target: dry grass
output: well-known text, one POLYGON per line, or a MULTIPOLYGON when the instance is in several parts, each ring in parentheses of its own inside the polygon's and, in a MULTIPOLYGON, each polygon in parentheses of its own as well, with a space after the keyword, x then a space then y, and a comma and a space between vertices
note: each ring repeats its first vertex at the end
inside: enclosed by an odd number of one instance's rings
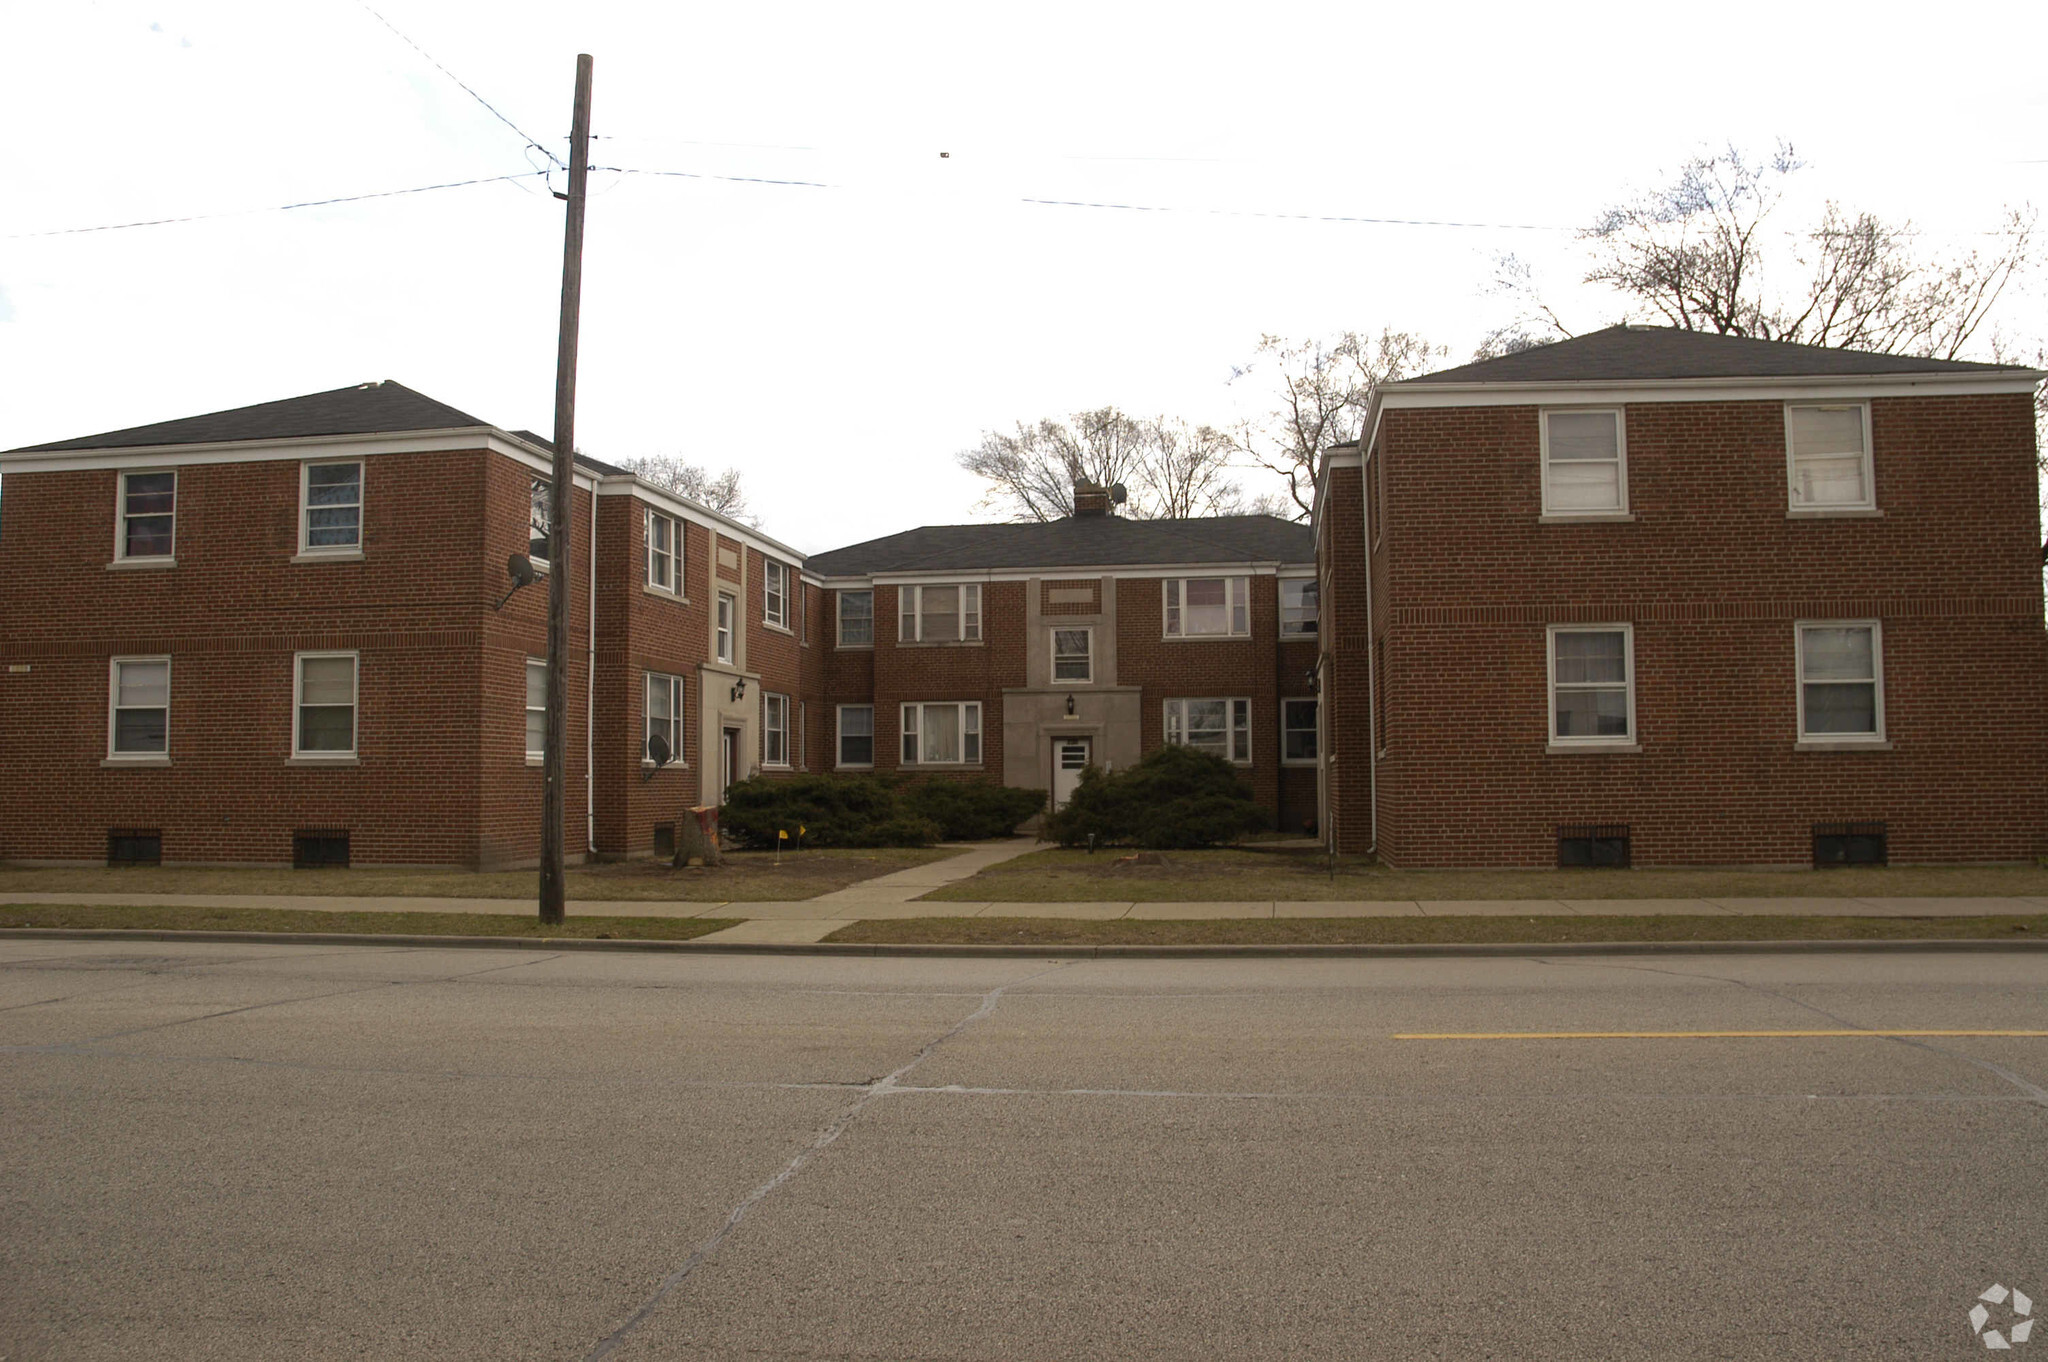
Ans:
POLYGON ((1740 941, 2048 938, 2048 913, 2042 915, 1926 918, 1819 916, 1607 916, 1303 918, 1168 921, 966 917, 862 920, 832 934, 827 941, 882 944, 958 944, 1056 946, 1133 945, 1160 946, 1207 945, 1567 943, 1582 942, 1733 942, 1740 941))
MULTIPOLYGON (((532 899, 538 890, 536 871, 482 872, 364 868, 316 870, 185 867, 99 867, 29 868, 0 865, 0 900, 10 893, 44 892, 67 893, 371 896, 532 899)), ((722 867, 677 870, 662 861, 640 860, 569 868, 566 895, 573 900, 622 901, 787 901, 807 899, 867 879, 947 858, 957 850, 932 849, 813 849, 783 855, 778 866, 772 852, 729 852, 722 867)))
POLYGON ((322 933, 614 939, 687 940, 736 924, 737 919, 646 917, 569 916, 563 924, 544 927, 534 914, 502 913, 352 912, 241 908, 202 908, 0 904, 0 929, 21 927, 182 931, 318 932, 322 933))
POLYGON ((1132 865, 1116 852, 1045 850, 1008 861, 924 896, 930 902, 1230 901, 1435 901, 1529 899, 1714 899, 1736 897, 1871 897, 2048 896, 2048 867, 1944 867, 1846 868, 1824 871, 1650 870, 1396 871, 1362 859, 1339 858, 1333 872, 1323 855, 1303 850, 1223 850, 1163 853, 1164 865, 1132 865))

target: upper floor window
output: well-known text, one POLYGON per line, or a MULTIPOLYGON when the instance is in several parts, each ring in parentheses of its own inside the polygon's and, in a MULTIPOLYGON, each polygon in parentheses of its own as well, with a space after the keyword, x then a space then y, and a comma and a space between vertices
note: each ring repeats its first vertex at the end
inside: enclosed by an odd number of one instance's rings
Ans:
POLYGON ((1632 629, 1628 624, 1593 626, 1553 626, 1549 631, 1551 698, 1551 742, 1559 744, 1625 744, 1634 741, 1632 629))
POLYGON ((1798 648, 1799 738, 1812 741, 1883 740, 1884 730, 1880 624, 1876 621, 1832 621, 1797 624, 1798 648))
POLYGON ((1248 698, 1176 698, 1165 701, 1164 738, 1167 743, 1185 745, 1211 752, 1234 763, 1249 764, 1252 756, 1248 698))
POLYGON ((674 518, 649 508, 645 512, 646 565, 645 580, 648 586, 678 595, 683 595, 681 544, 681 524, 674 518))
POLYGON ((1786 406, 1787 451, 1790 510, 1874 510, 1875 506, 1869 435, 1869 409, 1866 403, 1786 406))
POLYGON ((1166 579, 1163 584, 1165 637, 1249 636, 1249 577, 1212 577, 1203 578, 1166 579))
POLYGON ((955 585, 906 586, 898 588, 901 608, 899 638, 901 642, 935 642, 978 641, 981 637, 981 586, 975 583, 955 585))
POLYGON ((531 761, 542 760, 545 753, 547 664, 544 660, 528 658, 525 667, 525 755, 531 761))
POLYGON ((1618 513, 1627 511, 1627 485, 1623 415, 1619 409, 1544 411, 1540 417, 1543 473, 1543 513, 1558 515, 1618 513))
POLYGON ((118 538, 118 557, 122 559, 167 559, 173 557, 175 532, 176 470, 123 473, 120 478, 120 528, 118 538))
POLYGON ((788 588, 788 570, 785 565, 772 559, 764 559, 764 623, 774 627, 787 629, 789 613, 788 588))
POLYGON ((530 479, 529 559, 538 565, 547 565, 550 551, 551 500, 551 483, 537 476, 530 479))
POLYGON ((109 737, 109 759, 162 759, 166 757, 170 674, 169 657, 146 658, 114 658, 111 663, 109 737))
POLYGON ((358 677, 358 656, 353 653, 300 653, 295 658, 296 676, 294 757, 342 758, 355 756, 358 677))
POLYGON ((902 706, 902 759, 905 765, 979 764, 981 760, 981 704, 974 702, 959 703, 909 704, 902 706))
POLYGON ((1072 682, 1085 683, 1092 682, 1092 628, 1078 627, 1074 628, 1056 628, 1052 629, 1052 683, 1072 682))
POLYGON ((842 647, 871 647, 873 640, 873 591, 838 591, 838 644, 842 647))
POLYGON ((359 461, 302 464, 300 531, 300 553, 346 553, 361 550, 361 524, 364 465, 359 461))
POLYGON ((762 759, 765 766, 784 767, 790 764, 789 745, 790 701, 787 695, 764 692, 763 699, 762 759))
POLYGON ((1315 578, 1285 579, 1280 582, 1281 614, 1280 632, 1282 636, 1316 636, 1318 629, 1319 594, 1318 583, 1315 578))
POLYGON ((717 662, 729 664, 734 661, 734 628, 736 612, 735 598, 730 593, 718 593, 716 608, 714 647, 714 657, 717 662))

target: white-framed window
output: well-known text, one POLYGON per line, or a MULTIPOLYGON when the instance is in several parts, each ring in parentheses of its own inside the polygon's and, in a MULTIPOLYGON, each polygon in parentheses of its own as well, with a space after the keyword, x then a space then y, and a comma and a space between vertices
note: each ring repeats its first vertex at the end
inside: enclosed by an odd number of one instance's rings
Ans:
POLYGON ((163 760, 168 758, 168 715, 170 700, 170 656, 112 658, 110 668, 108 759, 163 760))
POLYGON ((359 656, 356 652, 303 652, 295 655, 295 676, 293 757, 297 758, 329 759, 348 758, 356 755, 359 656))
POLYGON ((1165 579, 1163 583, 1164 633, 1169 638, 1249 636, 1249 577, 1210 577, 1199 578, 1165 579))
POLYGON ((1252 757, 1249 700, 1244 698, 1173 698, 1165 701, 1164 720, 1164 739, 1169 744, 1185 745, 1208 751, 1237 764, 1250 764, 1252 757))
POLYGON ((874 765, 874 710, 872 705, 839 705, 837 709, 837 765, 841 767, 865 768, 874 765))
POLYGON ((169 559, 174 556, 175 539, 176 469, 123 473, 119 476, 120 496, 117 536, 117 558, 124 560, 169 559))
POLYGON ((1785 413, 1790 510, 1875 510, 1874 481, 1870 449, 1868 403, 1841 404, 1786 404, 1785 413))
POLYGON ((1093 629, 1085 626, 1051 628, 1052 684, 1092 682, 1092 653, 1093 629))
POLYGON ((545 751, 547 664, 543 659, 527 658, 525 665, 525 754, 529 761, 543 760, 545 751))
POLYGON ((788 568, 776 560, 764 558, 764 624, 786 630, 789 626, 788 568))
POLYGON ((551 485, 549 480, 534 475, 530 480, 529 544, 528 557, 535 565, 544 566, 550 561, 551 485))
POLYGON ((869 590, 852 591, 843 589, 837 593, 838 627, 838 646, 844 648, 873 646, 873 592, 869 590))
POLYGON ((796 704, 795 735, 796 739, 796 768, 803 771, 808 771, 807 750, 807 735, 806 702, 799 700, 796 704))
POLYGON ((1542 468, 1542 512, 1551 515, 1577 515, 1622 514, 1628 510, 1624 417, 1620 408, 1543 410, 1539 419, 1542 468))
POLYGON ((1881 743, 1885 737, 1881 625, 1877 620, 1803 621, 1796 623, 1799 736, 1802 741, 1839 742, 1863 740, 1881 743))
POLYGON ((763 692, 762 760, 765 766, 788 767, 790 763, 789 741, 790 699, 786 695, 763 692))
POLYGON ((655 740, 658 736, 666 746, 670 763, 684 764, 683 730, 684 704, 683 677, 672 675, 648 672, 643 674, 644 700, 643 765, 655 765, 655 740))
POLYGON ((301 466, 299 553, 304 554, 352 554, 361 550, 364 464, 361 460, 330 462, 304 462, 301 466))
POLYGON ((1282 700, 1283 742, 1283 764, 1314 764, 1318 756, 1318 716, 1319 702, 1314 698, 1295 698, 1282 700))
POLYGON ((714 646, 714 657, 717 662, 731 664, 734 659, 734 628, 736 613, 736 600, 731 594, 722 592, 717 595, 714 646))
POLYGON ((645 530, 646 550, 645 583, 650 587, 680 596, 684 595, 681 521, 648 507, 645 512, 645 530))
POLYGON ((906 704, 902 706, 903 764, 908 765, 975 765, 981 762, 981 705, 976 702, 906 704))
POLYGON ((953 585, 904 586, 899 588, 899 642, 977 642, 981 637, 981 587, 977 582, 953 585))
POLYGON ((1551 742, 1560 745, 1632 744, 1635 740, 1632 626, 1625 624, 1551 626, 1548 631, 1551 742))
POLYGON ((1319 583, 1314 577, 1281 580, 1279 584, 1281 609, 1280 632, 1282 637, 1315 637, 1319 627, 1319 583))

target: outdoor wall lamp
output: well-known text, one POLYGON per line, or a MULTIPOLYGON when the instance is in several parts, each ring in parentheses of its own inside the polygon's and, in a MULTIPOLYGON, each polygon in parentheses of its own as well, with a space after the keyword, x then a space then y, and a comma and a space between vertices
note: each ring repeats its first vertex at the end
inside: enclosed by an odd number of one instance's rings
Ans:
POLYGON ((743 699, 746 689, 746 678, 739 678, 729 692, 731 701, 736 703, 743 699))
POLYGON ((1065 716, 1070 719, 1076 717, 1076 703, 1075 696, 1071 693, 1066 696, 1065 705, 1065 716))

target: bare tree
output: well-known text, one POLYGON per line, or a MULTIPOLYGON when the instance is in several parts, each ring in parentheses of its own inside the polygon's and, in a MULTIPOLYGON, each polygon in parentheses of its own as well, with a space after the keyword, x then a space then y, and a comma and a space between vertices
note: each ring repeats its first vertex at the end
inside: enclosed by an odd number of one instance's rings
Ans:
POLYGON ((619 461, 619 466, 648 482, 712 510, 749 525, 759 527, 759 519, 749 510, 739 471, 731 467, 715 475, 707 469, 674 456, 656 455, 619 461))
POLYGON ((1448 351, 1411 332, 1383 329, 1376 338, 1348 331, 1331 338, 1296 342, 1271 335, 1263 336, 1252 359, 1234 369, 1230 381, 1263 383, 1275 405, 1263 416, 1241 423, 1233 437, 1239 454, 1285 479, 1287 496, 1279 501, 1293 517, 1309 515, 1323 456, 1331 446, 1359 438, 1373 395, 1383 385, 1425 372, 1448 351))
POLYGON ((978 445, 955 456, 960 467, 987 480, 989 488, 980 505, 1019 520, 1051 521, 1073 515, 1073 483, 1081 479, 1104 487, 1124 484, 1129 497, 1121 513, 1139 519, 1177 518, 1272 511, 1246 502, 1239 485, 1228 476, 1235 447, 1230 438, 1214 428, 1163 417, 1142 420, 1109 407, 1017 425, 1014 432, 987 431, 978 445))

